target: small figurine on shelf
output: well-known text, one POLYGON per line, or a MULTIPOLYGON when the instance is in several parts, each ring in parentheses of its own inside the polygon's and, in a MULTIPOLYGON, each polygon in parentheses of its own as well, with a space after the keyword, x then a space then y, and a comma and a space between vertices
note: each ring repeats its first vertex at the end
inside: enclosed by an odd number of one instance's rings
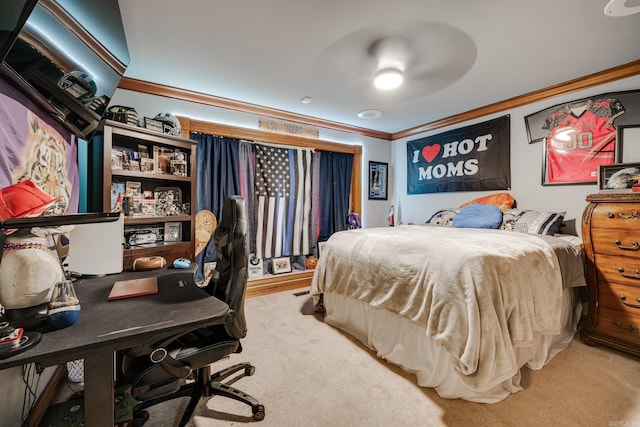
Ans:
POLYGON ((389 226, 394 226, 394 206, 393 203, 390 207, 389 213, 388 216, 389 226))

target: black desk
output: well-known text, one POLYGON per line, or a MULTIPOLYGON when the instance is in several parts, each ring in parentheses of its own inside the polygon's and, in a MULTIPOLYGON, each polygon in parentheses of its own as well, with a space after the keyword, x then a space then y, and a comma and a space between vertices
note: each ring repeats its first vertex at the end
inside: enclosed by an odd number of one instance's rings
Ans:
POLYGON ((195 285, 193 279, 193 269, 179 270, 167 268, 150 272, 129 272, 97 278, 78 280, 74 285, 81 307, 80 319, 73 325, 65 329, 44 333, 40 342, 32 348, 9 358, 0 360, 0 370, 34 362, 43 367, 61 364, 71 360, 84 359, 84 380, 85 426, 114 426, 114 407, 113 384, 114 374, 114 351, 134 347, 149 337, 187 330, 197 327, 223 323, 229 309, 227 304, 211 296, 195 285), (127 280, 152 275, 158 275, 158 294, 111 301, 106 300, 113 283, 117 280, 127 280))

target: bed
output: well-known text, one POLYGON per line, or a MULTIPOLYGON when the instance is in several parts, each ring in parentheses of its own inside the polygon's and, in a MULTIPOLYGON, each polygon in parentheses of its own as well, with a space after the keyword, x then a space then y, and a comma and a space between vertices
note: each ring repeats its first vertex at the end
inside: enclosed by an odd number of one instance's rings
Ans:
POLYGON ((520 369, 525 365, 532 369, 540 369, 556 354, 566 348, 575 335, 581 310, 578 288, 584 285, 581 239, 577 236, 536 234, 507 229, 458 228, 428 224, 348 230, 335 233, 324 246, 313 276, 311 294, 317 309, 324 311, 326 322, 351 334, 384 359, 415 375, 420 386, 435 388, 440 396, 494 404, 521 390, 520 369))

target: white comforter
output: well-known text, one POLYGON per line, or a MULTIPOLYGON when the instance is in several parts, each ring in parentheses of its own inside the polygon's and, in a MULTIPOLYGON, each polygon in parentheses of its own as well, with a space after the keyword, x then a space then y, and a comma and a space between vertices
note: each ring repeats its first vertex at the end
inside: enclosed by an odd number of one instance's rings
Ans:
POLYGON ((335 233, 326 244, 314 274, 311 293, 317 298, 321 293, 337 293, 397 314, 426 327, 427 335, 450 354, 455 368, 464 375, 464 380, 475 390, 487 389, 515 375, 519 370, 514 351, 514 346, 531 344, 535 334, 554 334, 560 331, 560 305, 563 286, 559 265, 552 246, 539 236, 507 231, 426 226, 400 226, 396 227, 351 230, 335 233))

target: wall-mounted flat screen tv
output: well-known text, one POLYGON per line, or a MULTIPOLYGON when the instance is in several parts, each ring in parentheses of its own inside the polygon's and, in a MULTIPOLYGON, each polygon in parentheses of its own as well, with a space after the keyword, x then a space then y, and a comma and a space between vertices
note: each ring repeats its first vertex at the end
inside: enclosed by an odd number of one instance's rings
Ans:
POLYGON ((34 6, 26 1, 24 10, 14 12, 17 27, 3 31, 2 26, 12 25, 0 23, 0 33, 5 34, 0 39, 0 54, 4 55, 1 69, 3 73, 74 133, 83 138, 88 138, 98 126, 129 62, 129 56, 117 0, 101 0, 95 3, 82 0, 39 0, 34 6))

